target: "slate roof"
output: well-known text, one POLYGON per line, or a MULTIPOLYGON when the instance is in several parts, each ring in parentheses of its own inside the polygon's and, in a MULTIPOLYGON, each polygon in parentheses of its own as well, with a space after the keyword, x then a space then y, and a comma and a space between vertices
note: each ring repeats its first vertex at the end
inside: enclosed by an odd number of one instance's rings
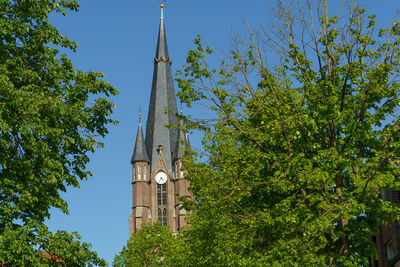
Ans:
POLYGON ((180 159, 182 158, 185 151, 186 143, 186 136, 182 128, 179 128, 178 133, 178 137, 176 145, 176 147, 174 155, 174 159, 180 159))
POLYGON ((132 164, 135 162, 139 161, 143 161, 150 162, 146 149, 144 139, 142 128, 141 118, 139 118, 139 124, 137 133, 135 146, 133 156, 132 154, 131 162, 132 164))
POLYGON ((176 125, 177 121, 176 117, 177 111, 177 107, 171 67, 172 62, 169 57, 163 16, 161 17, 156 52, 156 56, 154 60, 154 67, 153 78, 146 130, 146 136, 145 143, 148 155, 149 155, 152 172, 153 171, 157 161, 158 153, 157 154, 158 145, 163 144, 163 155, 167 165, 172 172, 172 163, 173 157, 172 153, 175 152, 177 143, 178 131, 177 129, 170 129, 166 128, 166 125, 176 125))

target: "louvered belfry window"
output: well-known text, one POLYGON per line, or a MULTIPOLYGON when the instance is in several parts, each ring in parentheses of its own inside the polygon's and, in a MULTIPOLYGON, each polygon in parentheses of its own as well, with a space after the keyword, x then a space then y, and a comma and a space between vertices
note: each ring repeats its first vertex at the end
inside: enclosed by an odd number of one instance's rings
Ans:
POLYGON ((160 224, 166 226, 167 224, 167 191, 166 184, 161 184, 163 185, 157 184, 157 196, 158 216, 158 220, 162 223, 160 224))

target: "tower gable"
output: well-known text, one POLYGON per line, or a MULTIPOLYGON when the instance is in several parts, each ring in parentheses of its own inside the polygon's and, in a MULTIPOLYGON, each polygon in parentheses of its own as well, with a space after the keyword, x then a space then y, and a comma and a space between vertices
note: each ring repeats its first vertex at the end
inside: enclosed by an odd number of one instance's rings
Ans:
POLYGON ((160 150, 160 148, 159 148, 159 152, 157 156, 157 160, 155 165, 154 165, 152 177, 152 181, 154 181, 154 178, 157 173, 161 171, 164 171, 167 175, 170 180, 171 178, 171 174, 169 170, 170 168, 167 164, 165 160, 163 150, 160 150))

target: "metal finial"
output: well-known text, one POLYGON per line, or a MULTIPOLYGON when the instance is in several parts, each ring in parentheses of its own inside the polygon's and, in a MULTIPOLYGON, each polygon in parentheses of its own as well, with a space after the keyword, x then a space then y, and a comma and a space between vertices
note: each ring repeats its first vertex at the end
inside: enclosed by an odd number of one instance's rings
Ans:
POLYGON ((142 111, 142 109, 140 105, 139 107, 139 111, 138 109, 139 113, 139 123, 141 123, 142 111))
POLYGON ((166 1, 162 0, 161 1, 160 7, 161 9, 161 19, 163 19, 164 15, 163 14, 164 2, 166 1))

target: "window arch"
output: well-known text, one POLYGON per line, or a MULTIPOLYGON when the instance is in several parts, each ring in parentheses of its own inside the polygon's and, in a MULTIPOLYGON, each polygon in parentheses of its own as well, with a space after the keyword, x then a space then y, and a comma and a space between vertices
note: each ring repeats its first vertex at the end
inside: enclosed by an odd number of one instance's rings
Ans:
POLYGON ((138 180, 141 180, 142 172, 142 166, 140 165, 138 165, 138 180))
POLYGON ((161 225, 166 226, 167 226, 167 209, 165 208, 159 208, 158 211, 158 221, 160 221, 161 225))
POLYGON ((166 184, 161 184, 163 185, 157 184, 157 196, 158 216, 158 221, 160 221, 162 226, 163 225, 166 226, 167 224, 167 189, 166 184))

